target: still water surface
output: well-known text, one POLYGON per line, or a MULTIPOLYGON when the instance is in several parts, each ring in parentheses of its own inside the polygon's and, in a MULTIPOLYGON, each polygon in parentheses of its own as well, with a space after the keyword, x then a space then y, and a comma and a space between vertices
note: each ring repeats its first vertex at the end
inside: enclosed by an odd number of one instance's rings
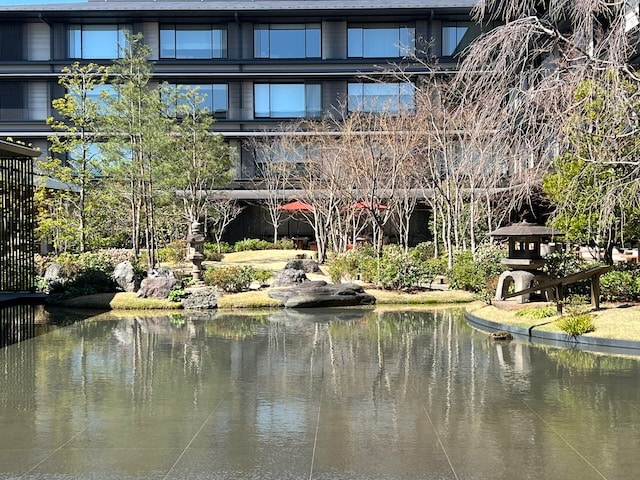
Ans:
POLYGON ((119 318, 111 316, 93 317, 0 349, 0 478, 49 479, 483 479, 637 479, 640 471, 640 360, 532 345, 521 341, 496 342, 468 325, 459 311, 395 312, 328 310, 310 314, 285 311, 249 315, 209 314, 119 318))

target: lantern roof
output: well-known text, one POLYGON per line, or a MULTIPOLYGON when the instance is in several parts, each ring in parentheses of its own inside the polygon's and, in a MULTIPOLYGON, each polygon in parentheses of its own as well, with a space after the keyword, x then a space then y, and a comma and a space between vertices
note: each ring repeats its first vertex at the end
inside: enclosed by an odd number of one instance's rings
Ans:
POLYGON ((547 227, 543 225, 534 224, 524 221, 523 222, 517 223, 507 226, 498 228, 490 233, 490 237, 540 237, 542 238, 558 236, 564 236, 564 233, 561 232, 552 228, 547 227))

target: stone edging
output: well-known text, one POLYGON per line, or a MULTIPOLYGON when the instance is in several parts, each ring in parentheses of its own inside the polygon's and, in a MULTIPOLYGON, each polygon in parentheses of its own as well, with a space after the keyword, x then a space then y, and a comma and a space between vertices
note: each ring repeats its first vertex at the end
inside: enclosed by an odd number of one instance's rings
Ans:
POLYGON ((640 354, 640 342, 625 340, 594 337, 578 336, 574 337, 568 334, 536 330, 535 326, 527 328, 504 324, 488 320, 477 316, 465 309, 465 317, 467 321, 479 327, 484 330, 502 330, 514 334, 526 337, 539 339, 561 343, 568 347, 579 345, 591 347, 600 347, 616 349, 629 349, 638 350, 638 352, 627 352, 634 354, 640 354))

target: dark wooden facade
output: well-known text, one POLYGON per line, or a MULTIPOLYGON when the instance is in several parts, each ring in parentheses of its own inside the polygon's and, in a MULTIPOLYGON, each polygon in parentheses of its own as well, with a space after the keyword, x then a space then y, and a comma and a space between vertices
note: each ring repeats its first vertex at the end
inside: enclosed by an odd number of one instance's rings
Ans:
POLYGON ((27 147, 0 140, 0 291, 16 292, 23 291, 32 291, 35 286, 35 276, 34 253, 35 245, 34 230, 35 224, 34 201, 34 182, 33 159, 39 155, 38 151, 27 147))

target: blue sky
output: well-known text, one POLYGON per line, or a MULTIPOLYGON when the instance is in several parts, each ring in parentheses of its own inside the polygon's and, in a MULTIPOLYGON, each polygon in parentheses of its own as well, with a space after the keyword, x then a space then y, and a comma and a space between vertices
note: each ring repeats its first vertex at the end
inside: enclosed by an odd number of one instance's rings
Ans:
POLYGON ((24 5, 45 4, 68 3, 85 3, 89 0, 0 0, 0 6, 15 5, 24 5))

